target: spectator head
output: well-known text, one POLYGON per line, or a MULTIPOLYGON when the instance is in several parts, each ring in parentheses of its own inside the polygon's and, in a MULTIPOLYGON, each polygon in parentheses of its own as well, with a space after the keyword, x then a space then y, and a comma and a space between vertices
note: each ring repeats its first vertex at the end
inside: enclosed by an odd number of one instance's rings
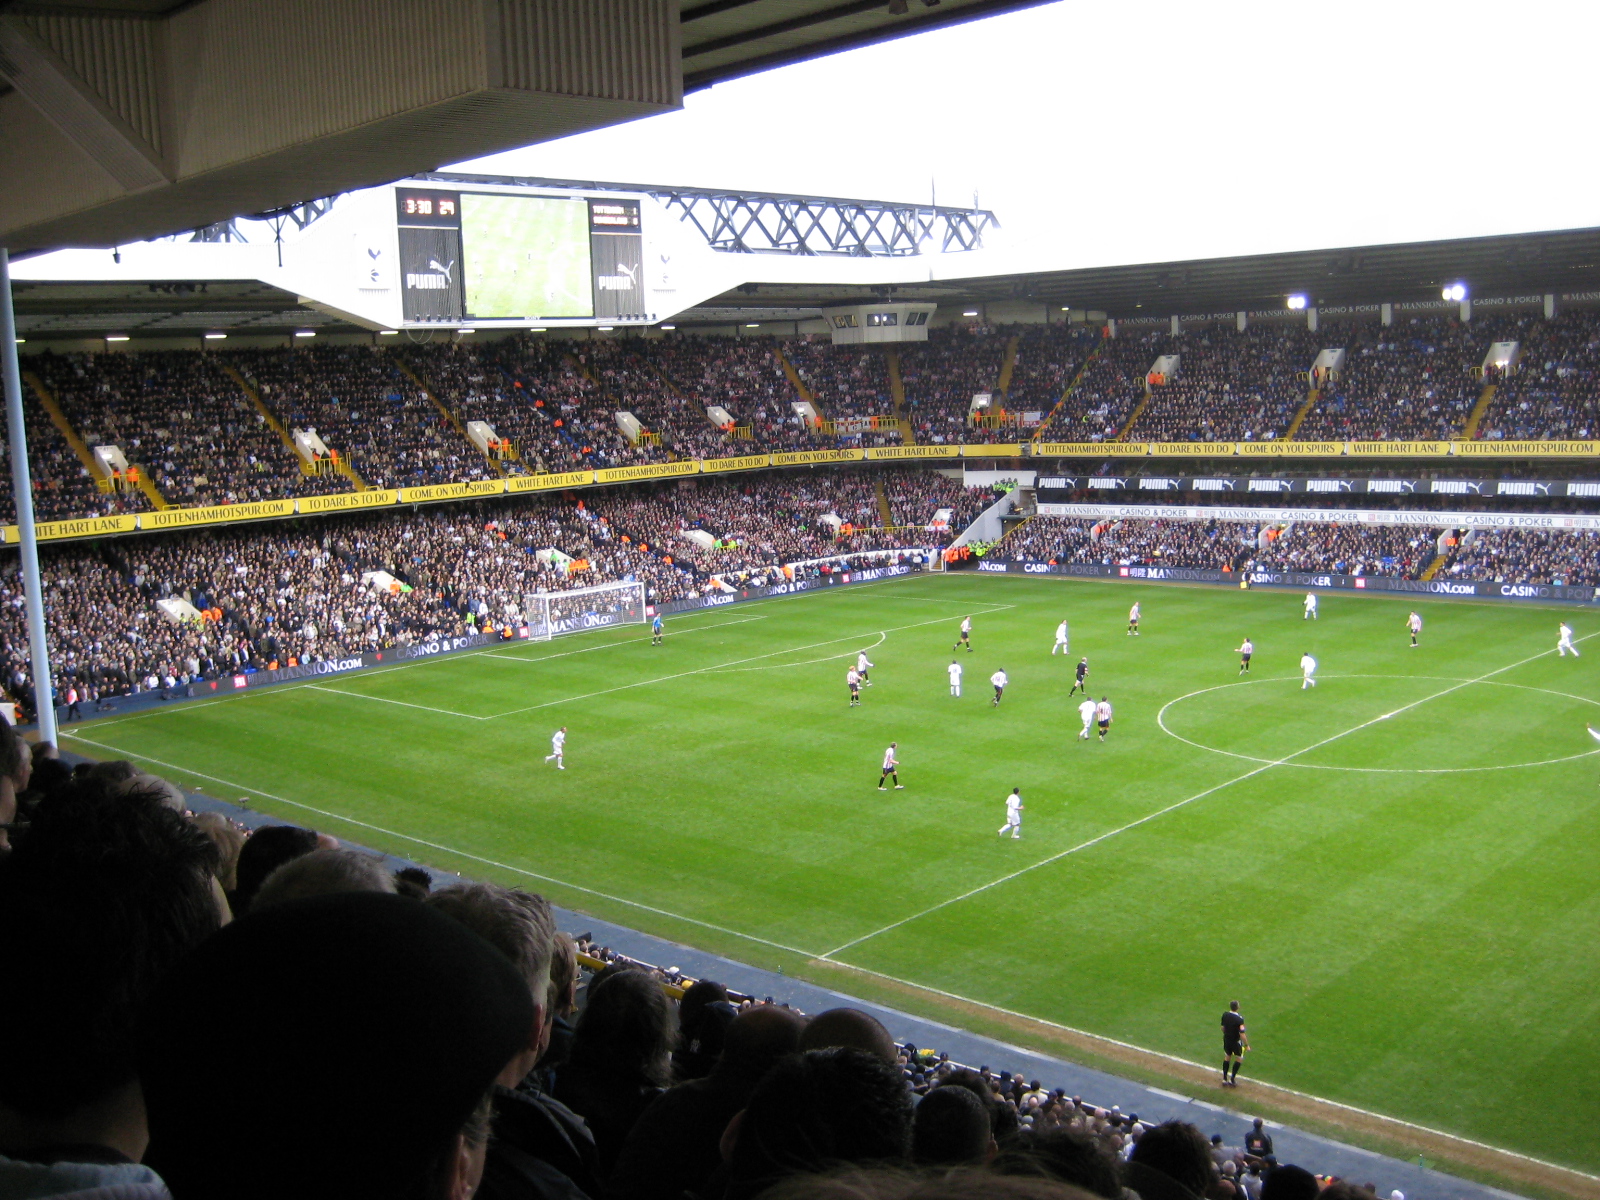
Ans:
POLYGON ((669 1059, 675 1033, 673 1012, 661 984, 653 974, 639 969, 620 969, 590 986, 587 1001, 575 1031, 570 1061, 596 1069, 619 1086, 665 1086, 669 1081, 669 1059))
POLYGON ((230 892, 235 889, 238 856, 246 840, 243 832, 219 813, 202 811, 191 818, 193 824, 210 838, 217 848, 219 858, 216 876, 225 892, 230 892))
POLYGON ((1311 1172, 1292 1164, 1274 1165, 1264 1174, 1260 1200, 1317 1200, 1320 1190, 1317 1179, 1311 1172))
MULTIPOLYGON (((1169 1121, 1148 1127, 1138 1141, 1129 1161, 1161 1174, 1197 1196, 1203 1195, 1211 1184, 1213 1168, 1209 1141, 1193 1124, 1177 1121, 1169 1121)), ((1138 1191, 1137 1182, 1130 1184, 1138 1191)))
POLYGON ((31 749, 26 741, 8 721, 0 721, 0 779, 9 780, 17 793, 27 789, 31 777, 33 762, 31 749))
POLYGON ((432 889, 432 877, 425 869, 417 867, 404 867, 393 873, 397 893, 416 899, 425 898, 432 889))
POLYGON ((512 1059, 498 1081, 505 1087, 516 1087, 540 1059, 549 1041, 551 944, 555 934, 553 914, 542 896, 490 883, 462 883, 429 895, 425 903, 475 933, 508 958, 526 982, 535 1013, 523 1052, 512 1059))
POLYGON ((160 797, 163 802, 176 811, 182 813, 187 811, 188 803, 183 791, 168 780, 148 774, 138 773, 130 777, 123 785, 123 791, 139 789, 160 797))
POLYGON ((1121 1200, 1123 1190, 1113 1155, 1093 1138, 1081 1132, 1064 1128, 1037 1131, 1023 1144, 1007 1148, 994 1159, 992 1166, 995 1171, 1008 1176, 1040 1177, 1061 1181, 1108 1200, 1121 1200))
POLYGON ((882 1023, 866 1012, 853 1008, 836 1008, 822 1012, 810 1020, 801 1038, 800 1050, 807 1051, 839 1047, 848 1047, 873 1055, 891 1066, 897 1062, 898 1052, 891 1036, 882 1023))
POLYGON ((978 1165, 988 1161, 996 1151, 989 1113, 983 1102, 969 1090, 959 1087, 940 1087, 929 1092, 916 1107, 913 1123, 912 1160, 920 1166, 978 1165))
MULTIPOLYGON (((212 891, 217 849, 204 833, 162 804, 160 797, 137 789, 121 795, 101 781, 86 777, 67 785, 42 804, 12 853, 0 862, 0 1011, 12 1014, 27 1035, 12 1038, 0 1060, 0 1105, 47 1137, 49 1126, 95 1106, 110 1112, 131 1103, 127 1140, 113 1147, 134 1160, 144 1153, 144 1124, 138 1103, 134 1045, 137 1013, 162 978, 185 953, 219 928, 223 916, 212 891)), ((86 1141, 81 1126, 71 1140, 86 1141)))
POLYGON ((729 1169, 728 1200, 746 1200, 788 1176, 841 1166, 903 1163, 909 1150, 912 1121, 911 1099, 898 1070, 876 1056, 845 1046, 792 1055, 775 1066, 758 1084, 746 1108, 730 1124, 724 1139, 729 1169))
POLYGON ((571 1013, 576 1005, 576 991, 578 976, 578 965, 576 947, 571 936, 558 931, 552 936, 549 1003, 552 1017, 562 1017, 571 1013))
POLYGON ((720 1072, 731 1071, 758 1078, 784 1057, 797 1053, 805 1026, 804 1019, 792 1009, 779 1005, 758 1005, 737 1013, 727 1001, 716 1007, 735 1014, 727 1024, 716 1069, 720 1072))
POLYGON ((250 834, 241 850, 236 870, 237 884, 234 907, 237 913, 246 912, 265 879, 278 867, 318 848, 318 836, 312 831, 293 826, 269 825, 257 829, 250 834))
POLYGON ((140 1066, 152 1137, 151 1161, 179 1200, 223 1195, 242 1200, 332 1200, 358 1194, 429 1200, 470 1193, 481 1173, 491 1084, 525 1042, 533 1013, 526 982, 502 955, 468 930, 429 908, 393 894, 349 893, 282 903, 235 922, 201 947, 167 977, 147 1011, 140 1066), (195 1015, 226 1013, 249 1037, 216 1038, 195 1015))
POLYGON ((274 870, 261 885, 251 905, 253 910, 309 897, 354 892, 395 893, 394 877, 375 856, 348 849, 331 850, 319 849, 285 863, 274 870))
POLYGON ((820 1174, 798 1175, 779 1183, 761 1195, 763 1200, 1090 1200, 1088 1193, 1045 1177, 1002 1176, 983 1169, 968 1168, 944 1172, 928 1177, 893 1168, 866 1169, 847 1168, 820 1174))

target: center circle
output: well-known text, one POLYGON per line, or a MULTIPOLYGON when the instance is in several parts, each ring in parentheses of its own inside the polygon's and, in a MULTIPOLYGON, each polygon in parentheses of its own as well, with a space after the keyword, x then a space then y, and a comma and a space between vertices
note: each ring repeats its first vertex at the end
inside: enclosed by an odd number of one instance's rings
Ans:
MULTIPOLYGON (((1273 679, 1241 680, 1196 690, 1177 697, 1164 704, 1157 714, 1157 726, 1169 737, 1204 751, 1258 764, 1306 769, 1368 773, 1415 774, 1449 774, 1507 770, 1551 765, 1600 754, 1600 747, 1565 756, 1535 761, 1469 767, 1401 768, 1347 766, 1301 762, 1291 758, 1269 758, 1246 754, 1208 745, 1183 736, 1169 727, 1166 721, 1168 710, 1188 700, 1229 689, 1276 683, 1299 683, 1298 677, 1282 677, 1273 679)), ((1599 700, 1551 689, 1484 679, 1464 679, 1448 677, 1377 674, 1352 674, 1321 677, 1328 679, 1381 679, 1426 680, 1474 686, 1503 687, 1560 697, 1599 707, 1599 700)))

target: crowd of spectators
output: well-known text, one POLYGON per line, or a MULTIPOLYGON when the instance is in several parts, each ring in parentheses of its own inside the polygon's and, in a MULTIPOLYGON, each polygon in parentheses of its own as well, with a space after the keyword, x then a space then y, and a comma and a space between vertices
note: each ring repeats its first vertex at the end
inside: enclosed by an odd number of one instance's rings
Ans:
MULTIPOLYGON (((330 450, 344 458, 369 486, 389 488, 478 479, 494 474, 482 455, 453 429, 449 422, 385 352, 371 347, 327 345, 274 350, 234 352, 236 365, 287 429, 313 431, 330 450)), ((324 490, 338 490, 339 479, 320 480, 324 490)))
POLYGON ((186 506, 222 505, 330 491, 327 482, 300 473, 298 459, 222 367, 220 356, 186 351, 139 352, 32 356, 28 362, 55 396, 68 420, 89 446, 116 446, 130 463, 146 470, 167 503, 186 506))
MULTIPOLYGON (((28 443, 35 521, 52 521, 148 510, 150 506, 142 493, 135 491, 124 493, 102 493, 94 477, 38 403, 31 386, 23 386, 24 423, 28 443)), ((0 494, 0 515, 7 524, 16 522, 16 508, 12 487, 6 486, 0 494)), ((0 440, 5 443, 6 459, 9 466, 9 431, 0 440)))
MULTIPOLYGON (((1555 317, 1407 318, 1394 325, 1332 321, 1314 335, 1296 324, 1170 331, 1127 326, 1113 339, 1097 328, 1073 325, 944 328, 898 348, 906 407, 896 413, 884 348, 834 346, 826 339, 711 338, 691 335, 565 342, 524 334, 482 343, 449 341, 384 349, 324 344, 270 350, 33 355, 27 359, 88 445, 116 445, 176 505, 225 504, 348 489, 337 471, 309 475, 225 368, 238 367, 285 426, 313 431, 370 485, 401 486, 482 478, 779 450, 898 444, 904 415, 914 440, 939 443, 980 437, 967 420, 972 395, 997 388, 1008 339, 1019 342, 1008 394, 996 398, 1008 413, 1050 413, 1044 441, 1248 441, 1281 438, 1306 394, 1306 373, 1319 347, 1342 346, 1347 360, 1295 434, 1299 440, 1446 439, 1458 436, 1483 387, 1480 367, 1491 340, 1517 340, 1523 348, 1517 370, 1488 378, 1498 389, 1477 432, 1483 438, 1587 438, 1600 422, 1600 316, 1581 310, 1555 317), (788 358, 827 419, 845 424, 881 417, 889 426, 824 431, 799 419, 780 355, 788 358), (481 420, 517 450, 497 466, 457 430, 481 420), (1177 375, 1152 385, 1147 377, 1158 356, 1179 355, 1177 375), (632 444, 616 424, 617 411, 633 412, 648 436, 632 444), (400 368, 413 368, 450 418, 400 368), (716 404, 731 418, 720 428, 705 413, 716 404), (1075 377, 1080 382, 1056 411, 1062 393, 1075 377)), ((150 503, 135 486, 103 492, 29 392, 27 410, 37 512, 41 520, 146 510, 150 503)))
POLYGON ((1466 543, 1454 552, 1443 572, 1453 578, 1521 584, 1600 585, 1600 537, 1593 532, 1483 529, 1462 540, 1466 543))
MULTIPOLYGON (((213 530, 140 535, 96 544, 45 546, 41 556, 45 616, 59 695, 72 688, 96 705, 115 695, 147 690, 175 696, 190 682, 280 665, 322 661, 517 623, 527 595, 627 580, 643 583, 650 603, 667 603, 704 594, 713 576, 774 574, 786 563, 850 553, 943 545, 994 495, 990 489, 969 489, 934 472, 894 467, 883 471, 809 471, 631 487, 213 530), (880 480, 907 528, 884 529, 874 484, 880 480), (928 528, 943 507, 955 513, 942 529, 928 528)), ((0 575, 0 656, 6 689, 19 699, 27 695, 28 659, 21 577, 14 558, 0 575)))
MULTIPOLYGON (((1288 525, 1186 520, 1100 519, 1039 516, 1016 527, 992 553, 997 557, 1020 561, 1164 566, 1232 571, 1250 569, 1416 578, 1438 557, 1438 531, 1422 526, 1296 522, 1288 525)), ((1527 531, 1499 535, 1522 556, 1522 562, 1540 561, 1548 569, 1559 561, 1560 547, 1570 541, 1575 552, 1591 543, 1569 534, 1547 535, 1546 554, 1540 554, 1527 531)), ((1486 564, 1473 563, 1460 572, 1468 578, 1493 578, 1486 564)), ((1594 560, 1579 553, 1579 572, 1600 579, 1594 560)))
POLYGON ((1514 335, 1519 342, 1519 358, 1513 370, 1496 379, 1496 393, 1476 432, 1476 437, 1491 439, 1592 439, 1600 429, 1600 314, 1585 309, 1559 314, 1553 321, 1525 321, 1514 335))
POLYGON ((1258 531, 1255 526, 1223 521, 1159 521, 1128 519, 1089 520, 1060 517, 1038 516, 1013 529, 992 554, 1013 560, 1058 563, 1097 563, 1105 565, 1153 565, 1197 569, 1232 570, 1253 552, 1258 531))
POLYGON ((1331 323, 1318 334, 1322 344, 1346 349, 1345 367, 1321 391, 1320 398, 1297 432, 1298 440, 1446 440, 1459 436, 1483 386, 1475 374, 1496 334, 1492 321, 1479 320, 1469 325, 1448 317, 1411 317, 1388 327, 1366 323, 1331 323))
MULTIPOLYGON (((504 885, 447 880, 384 860, 310 829, 266 823, 251 831, 125 761, 69 765, 0 724, 0 957, 0 1007, 26 1016, 28 1033, 0 1057, 0 1190, 9 1195, 165 1200, 398 1197, 420 1200, 750 1200, 755 1197, 1038 1197, 1167 1200, 1313 1200, 1326 1182, 1277 1158, 1262 1120, 1210 1136, 1186 1122, 1148 1123, 1006 1070, 973 1069, 894 1038, 873 1014, 846 1006, 812 1014, 640 964, 561 931, 544 897, 504 885), (240 1036, 221 1037, 207 1015, 223 1014, 240 1036)), ((1334 1182, 1326 1200, 1359 1200, 1376 1192, 1334 1182)))
POLYGON ((1114 338, 1105 339, 1087 370, 1045 424, 1040 436, 1049 441, 1092 442, 1115 440, 1147 393, 1147 377, 1158 356, 1180 351, 1168 333, 1124 331, 1114 338))
POLYGON ((1274 440, 1283 436, 1305 399, 1309 385, 1307 374, 1319 350, 1319 337, 1297 325, 1289 328, 1255 326, 1241 332, 1224 326, 1193 331, 1171 340, 1169 352, 1181 355, 1176 376, 1151 391, 1150 401, 1129 430, 1128 440, 1169 442, 1274 440))
MULTIPOLYGON (((907 416, 917 442, 958 443, 968 440, 968 417, 974 395, 984 393, 996 394, 1009 333, 978 325, 955 325, 929 331, 927 342, 909 342, 899 348, 900 370, 907 416)), ((1000 407, 998 397, 993 406, 1000 407)))
POLYGON ((1103 339, 1100 326, 1054 323, 1016 327, 1013 331, 1020 339, 1006 395, 1006 409, 1017 413, 1036 411, 1047 417, 1052 412, 1081 367, 1103 339))

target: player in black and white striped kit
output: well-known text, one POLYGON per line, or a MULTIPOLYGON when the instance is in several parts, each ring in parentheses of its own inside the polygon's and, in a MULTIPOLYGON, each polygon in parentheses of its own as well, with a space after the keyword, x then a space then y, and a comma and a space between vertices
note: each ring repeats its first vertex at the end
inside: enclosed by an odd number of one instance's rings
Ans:
POLYGON ((896 753, 897 743, 891 742, 884 754, 878 790, 885 790, 884 784, 886 780, 893 779, 895 790, 903 790, 903 785, 899 783, 897 770, 898 762, 896 753))

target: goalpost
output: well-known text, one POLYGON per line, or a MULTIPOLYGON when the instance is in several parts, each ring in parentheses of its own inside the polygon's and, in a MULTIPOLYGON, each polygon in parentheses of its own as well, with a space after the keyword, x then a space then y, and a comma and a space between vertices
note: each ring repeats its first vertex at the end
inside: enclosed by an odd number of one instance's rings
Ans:
POLYGON ((523 599, 523 608, 530 640, 545 641, 562 634, 612 626, 645 623, 645 586, 640 582, 624 582, 558 592, 526 594, 523 599))

